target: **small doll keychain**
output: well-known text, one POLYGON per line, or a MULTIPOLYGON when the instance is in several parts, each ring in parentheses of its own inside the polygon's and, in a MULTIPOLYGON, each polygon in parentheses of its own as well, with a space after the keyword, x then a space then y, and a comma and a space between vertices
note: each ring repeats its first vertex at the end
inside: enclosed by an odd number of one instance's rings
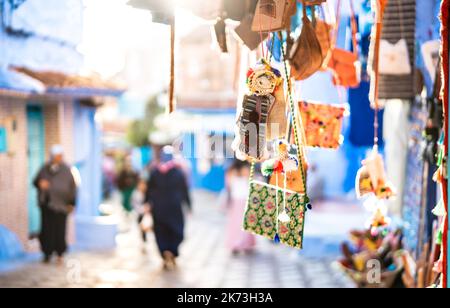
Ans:
MULTIPOLYGON (((283 212, 279 214, 278 218, 281 222, 286 223, 290 221, 290 218, 286 211, 287 204, 286 191, 286 185, 287 173, 291 172, 295 172, 299 167, 299 161, 297 157, 289 153, 290 149, 289 143, 285 140, 280 140, 276 142, 276 153, 277 157, 266 161, 262 164, 261 171, 264 176, 270 176, 280 174, 280 173, 284 175, 284 195, 283 199, 284 205, 283 212)), ((276 185, 278 188, 278 176, 276 176, 276 185)), ((276 196, 276 203, 278 207, 278 193, 276 196)))
POLYGON ((281 85, 283 81, 280 72, 269 64, 265 59, 261 59, 255 68, 249 69, 247 73, 247 85, 251 93, 259 96, 272 95, 275 91, 277 87, 281 85))

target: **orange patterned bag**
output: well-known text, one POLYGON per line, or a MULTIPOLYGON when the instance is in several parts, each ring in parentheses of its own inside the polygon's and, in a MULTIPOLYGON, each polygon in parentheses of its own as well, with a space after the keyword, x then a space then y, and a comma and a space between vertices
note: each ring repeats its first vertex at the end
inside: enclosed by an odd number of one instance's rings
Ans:
POLYGON ((299 102, 299 108, 302 121, 305 131, 307 146, 336 149, 342 144, 341 132, 343 120, 346 109, 340 106, 306 102, 299 102))

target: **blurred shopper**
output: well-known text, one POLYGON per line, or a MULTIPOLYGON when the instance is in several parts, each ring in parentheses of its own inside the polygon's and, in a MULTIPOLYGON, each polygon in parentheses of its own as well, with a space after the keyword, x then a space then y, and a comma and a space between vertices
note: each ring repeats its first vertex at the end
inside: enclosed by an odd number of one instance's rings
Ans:
POLYGON ((122 203, 124 210, 128 213, 132 212, 131 197, 138 183, 139 177, 137 172, 133 168, 130 159, 126 158, 123 168, 119 173, 117 180, 117 186, 120 191, 122 195, 122 203))
POLYGON ((110 198, 114 189, 114 188, 116 181, 115 166, 115 162, 114 158, 110 155, 106 154, 103 158, 102 164, 103 182, 103 198, 106 199, 110 198))
POLYGON ((181 168, 174 160, 172 147, 164 147, 160 153, 158 163, 151 170, 147 188, 146 202, 151 205, 151 210, 154 221, 154 232, 159 250, 164 260, 164 269, 171 269, 176 266, 175 259, 179 254, 179 247, 184 238, 184 217, 182 207, 184 203, 191 211, 191 202, 187 182, 184 174, 181 168))
POLYGON ((240 252, 251 252, 255 245, 255 237, 251 234, 244 231, 242 226, 243 222, 243 217, 246 205, 248 192, 249 183, 250 167, 248 163, 237 160, 235 160, 227 171, 225 180, 226 184, 226 207, 228 211, 228 219, 226 233, 226 244, 228 248, 233 254, 237 254, 240 252))
POLYGON ((141 232, 142 239, 145 244, 147 241, 147 232, 149 232, 151 227, 143 218, 148 218, 147 215, 150 215, 150 210, 148 204, 145 203, 147 188, 147 183, 141 180, 136 188, 133 193, 131 198, 131 202, 134 210, 138 216, 138 222, 141 232))
POLYGON ((51 150, 49 162, 43 166, 34 181, 34 184, 38 190, 39 205, 41 209, 42 221, 42 229, 39 237, 42 251, 44 254, 44 262, 49 263, 53 254, 57 253, 59 265, 63 263, 63 256, 67 249, 66 234, 67 217, 74 209, 76 201, 76 181, 71 169, 64 161, 62 146, 54 145, 51 150))

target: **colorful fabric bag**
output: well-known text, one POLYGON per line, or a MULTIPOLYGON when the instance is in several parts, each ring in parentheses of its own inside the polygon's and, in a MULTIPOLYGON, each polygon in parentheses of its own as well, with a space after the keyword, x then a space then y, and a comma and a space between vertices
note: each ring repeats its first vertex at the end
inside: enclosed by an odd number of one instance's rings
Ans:
POLYGON ((331 56, 328 63, 326 64, 334 73, 333 83, 336 85, 346 87, 358 87, 361 79, 361 65, 358 58, 357 29, 357 24, 353 7, 353 0, 350 0, 351 14, 352 41, 353 47, 353 52, 344 49, 336 48, 336 42, 339 28, 341 5, 341 0, 338 0, 337 19, 336 31, 332 48, 331 56))
POLYGON ((278 234, 281 243, 302 250, 303 244, 304 222, 305 218, 306 208, 304 195, 291 191, 281 189, 271 185, 256 181, 251 181, 250 186, 250 191, 244 219, 244 230, 267 238, 273 241, 278 234), (282 222, 278 219, 279 213, 283 212, 285 210, 289 218, 289 222, 282 222), (286 198, 286 207, 284 208, 284 198, 286 198))
POLYGON ((407 40, 405 38, 403 11, 401 0, 394 0, 397 2, 398 8, 400 26, 401 36, 402 37, 398 42, 392 43, 385 39, 380 40, 379 68, 379 74, 386 75, 406 75, 411 74, 412 68, 411 66, 407 40))
POLYGON ((346 109, 340 106, 330 105, 301 101, 299 104, 300 115, 304 126, 307 146, 334 149, 338 149, 342 142, 341 132, 344 116, 346 109))

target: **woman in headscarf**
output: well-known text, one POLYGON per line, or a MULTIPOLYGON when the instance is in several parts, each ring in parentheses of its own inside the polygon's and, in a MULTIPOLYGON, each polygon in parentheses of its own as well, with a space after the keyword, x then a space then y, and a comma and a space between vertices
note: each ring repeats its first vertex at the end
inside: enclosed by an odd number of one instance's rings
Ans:
POLYGON ((167 146, 161 150, 159 159, 157 164, 151 168, 147 188, 146 201, 151 207, 154 223, 154 232, 159 250, 164 261, 164 269, 170 269, 176 266, 175 258, 179 256, 179 247, 184 238, 184 217, 182 207, 184 203, 191 211, 191 202, 186 178, 180 166, 174 159, 172 147, 167 146))

